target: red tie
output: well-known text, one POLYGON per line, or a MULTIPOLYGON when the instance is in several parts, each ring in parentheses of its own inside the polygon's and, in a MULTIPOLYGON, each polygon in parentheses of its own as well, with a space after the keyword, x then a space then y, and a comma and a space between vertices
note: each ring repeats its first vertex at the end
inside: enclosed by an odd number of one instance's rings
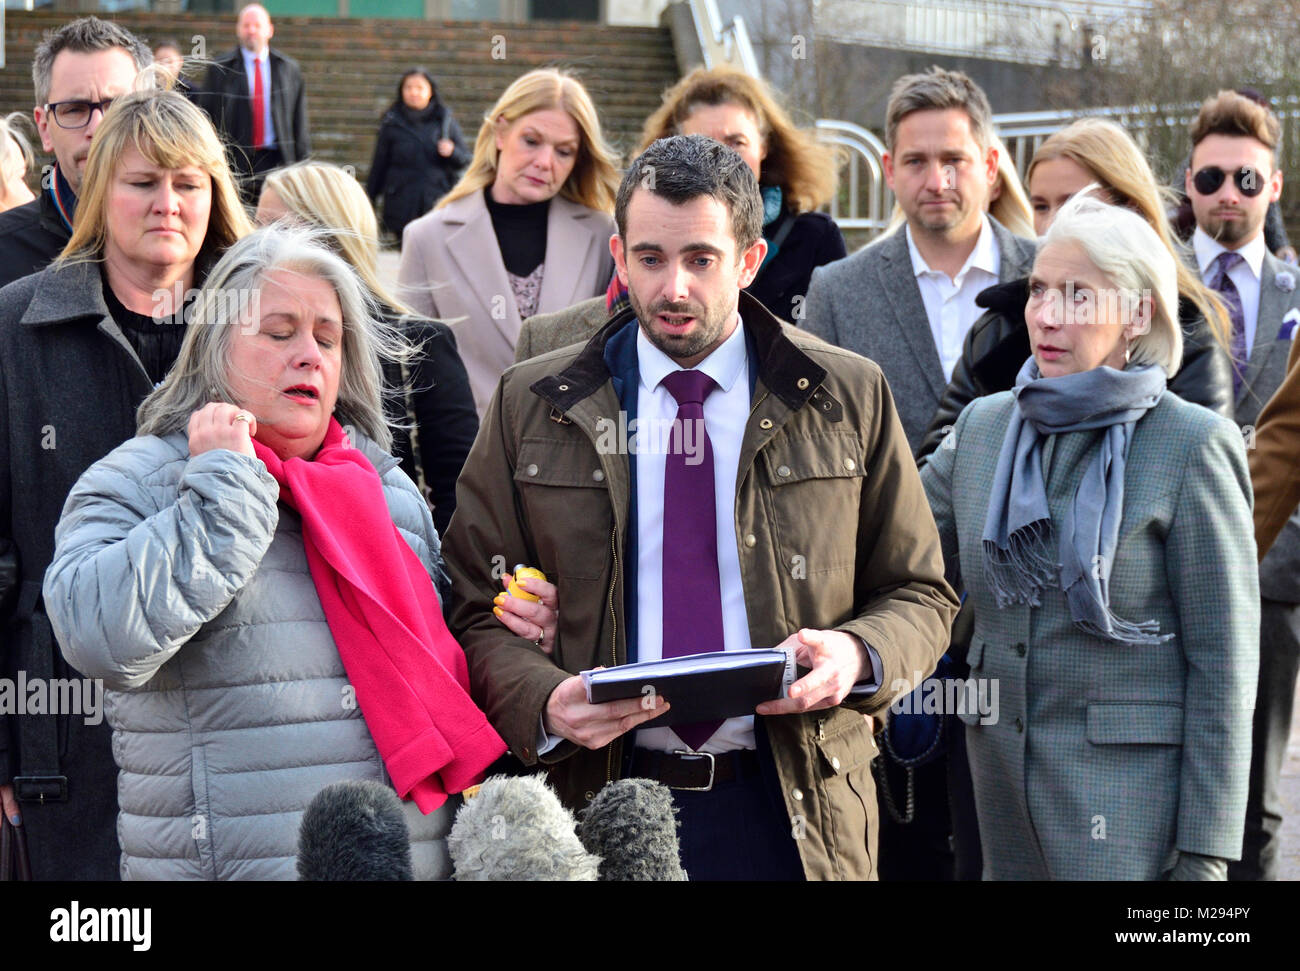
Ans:
POLYGON ((264 120, 264 112, 265 98, 262 69, 260 59, 254 59, 254 86, 252 102, 252 116, 253 148, 261 148, 265 141, 264 120))

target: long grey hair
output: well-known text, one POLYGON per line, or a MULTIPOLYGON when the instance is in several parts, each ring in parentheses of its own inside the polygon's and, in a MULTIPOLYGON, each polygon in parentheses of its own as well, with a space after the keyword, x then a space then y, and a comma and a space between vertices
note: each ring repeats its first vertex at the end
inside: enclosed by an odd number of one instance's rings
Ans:
POLYGON ((381 361, 407 361, 414 350, 409 343, 379 316, 353 270, 326 245, 329 236, 321 231, 278 224, 249 234, 230 247, 211 271, 197 300, 187 312, 188 329, 176 362, 161 385, 144 400, 137 413, 137 434, 162 435, 185 430, 191 415, 212 401, 236 402, 228 379, 231 341, 237 327, 256 327, 257 296, 268 272, 282 269, 317 277, 330 284, 338 298, 343 320, 342 359, 335 416, 343 426, 351 424, 386 450, 391 448, 392 434, 382 406, 383 389, 381 361))

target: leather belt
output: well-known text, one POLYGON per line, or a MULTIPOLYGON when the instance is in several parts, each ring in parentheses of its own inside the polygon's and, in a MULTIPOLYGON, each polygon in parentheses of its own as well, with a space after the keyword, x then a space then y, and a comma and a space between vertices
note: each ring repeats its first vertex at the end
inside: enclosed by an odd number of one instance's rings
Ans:
POLYGON ((743 750, 716 754, 681 751, 669 753, 637 747, 632 755, 631 776, 653 779, 672 789, 699 791, 710 791, 716 783, 725 783, 756 776, 760 773, 759 758, 754 750, 743 750))

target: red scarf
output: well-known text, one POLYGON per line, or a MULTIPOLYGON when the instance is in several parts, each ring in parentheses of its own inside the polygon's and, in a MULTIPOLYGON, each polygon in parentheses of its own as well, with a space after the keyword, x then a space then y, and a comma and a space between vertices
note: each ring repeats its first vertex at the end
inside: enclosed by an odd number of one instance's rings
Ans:
POLYGON ((469 678, 465 656, 443 621, 430 577, 391 519, 379 476, 370 461, 346 440, 338 422, 332 417, 322 447, 313 460, 291 459, 282 462, 269 448, 254 440, 254 451, 280 485, 280 500, 300 513, 306 554, 316 591, 368 728, 399 795, 412 798, 426 815, 442 805, 446 797, 480 781, 484 771, 507 747, 468 695, 469 678))

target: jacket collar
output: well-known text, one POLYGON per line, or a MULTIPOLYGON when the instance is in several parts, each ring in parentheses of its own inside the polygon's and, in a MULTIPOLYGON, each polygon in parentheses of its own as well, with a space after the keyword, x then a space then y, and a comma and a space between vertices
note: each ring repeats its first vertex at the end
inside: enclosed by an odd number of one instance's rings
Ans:
MULTIPOLYGON (((825 379, 827 372, 785 335, 782 324, 762 303, 742 290, 739 295, 739 311, 757 352, 758 377, 766 388, 793 411, 798 410, 811 398, 825 379)), ((549 403, 561 416, 610 381, 612 376, 605 355, 606 343, 636 317, 630 308, 610 319, 562 372, 541 378, 530 386, 530 390, 549 403)))
POLYGON ((110 317, 104 297, 99 262, 80 262, 62 266, 50 266, 35 276, 33 296, 20 322, 33 327, 68 322, 84 318, 101 321, 110 317))

